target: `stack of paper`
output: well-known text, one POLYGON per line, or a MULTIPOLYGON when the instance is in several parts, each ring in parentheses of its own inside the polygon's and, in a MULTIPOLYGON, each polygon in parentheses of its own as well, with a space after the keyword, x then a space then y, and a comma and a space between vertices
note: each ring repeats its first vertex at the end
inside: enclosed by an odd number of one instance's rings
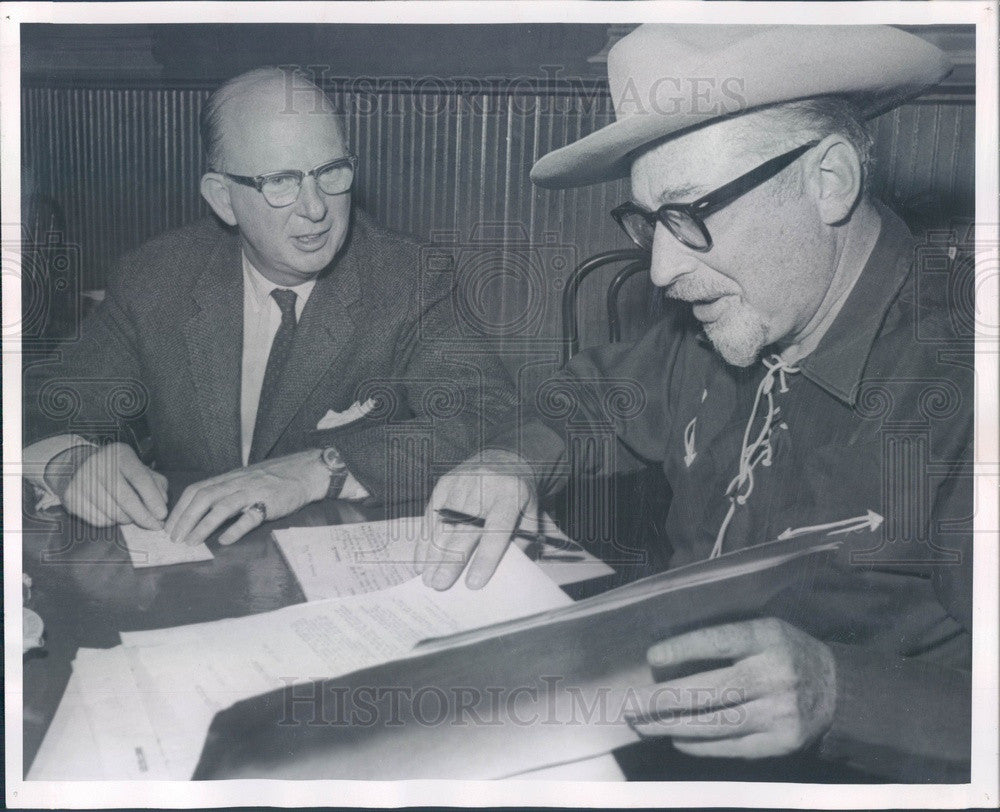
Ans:
MULTIPOLYGON (((308 600, 313 600, 378 591, 401 583, 415 576, 413 564, 418 540, 428 532, 424 517, 406 517, 392 520, 317 527, 276 530, 272 535, 308 600)), ((536 567, 554 583, 563 585, 612 574, 613 570, 601 560, 586 552, 573 550, 574 554, 553 559, 541 558, 535 561, 536 567)), ((543 515, 540 530, 550 537, 570 542, 548 516, 543 515)), ((518 544, 525 548, 529 542, 518 539, 518 544)), ((534 532, 534 526, 523 528, 534 532)))
POLYGON ((336 676, 404 656, 422 639, 438 637, 570 604, 564 593, 517 549, 512 546, 488 586, 475 592, 460 583, 446 592, 433 591, 415 577, 383 590, 307 603, 257 615, 154 631, 122 633, 123 645, 109 650, 79 650, 69 688, 29 773, 29 779, 190 779, 214 714, 238 701, 279 688, 336 676))
POLYGON ((823 536, 811 539, 795 538, 758 545, 651 577, 571 605, 426 642, 404 656, 309 686, 288 687, 244 700, 219 713, 213 721, 194 778, 199 779, 306 779, 403 780, 425 778, 484 779, 518 775, 558 761, 565 763, 606 753, 638 739, 628 720, 646 707, 642 694, 655 691, 656 677, 643 656, 651 645, 689 630, 764 615, 793 620, 801 594, 811 589, 840 548, 841 541, 823 536), (430 709, 424 704, 429 691, 439 697, 430 709))

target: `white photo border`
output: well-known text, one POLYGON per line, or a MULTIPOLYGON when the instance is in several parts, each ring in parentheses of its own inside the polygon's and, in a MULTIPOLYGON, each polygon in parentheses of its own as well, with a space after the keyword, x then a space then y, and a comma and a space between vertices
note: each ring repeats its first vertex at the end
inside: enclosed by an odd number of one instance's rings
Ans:
MULTIPOLYGON (((501 805, 666 807, 755 806, 802 808, 956 808, 997 805, 1000 722, 998 571, 998 490, 1000 474, 998 342, 979 335, 976 345, 976 397, 974 629, 972 759, 970 785, 827 785, 709 782, 578 783, 505 780, 488 782, 425 780, 390 782, 319 781, 121 782, 24 782, 22 757, 21 554, 21 391, 18 337, 7 338, 7 325, 20 323, 20 276, 4 267, 2 283, 4 341, 3 388, 4 565, 6 802, 8 807, 98 807, 327 806, 333 798, 339 806, 463 805, 476 807, 501 805)), ((976 231, 977 310, 992 318, 1000 311, 998 241, 998 124, 997 3, 972 0, 961 2, 561 2, 419 2, 240 2, 4 3, 0 8, 0 143, 2 147, 2 238, 6 245, 20 240, 20 63, 19 26, 23 23, 386 23, 434 24, 695 22, 837 24, 976 25, 976 223, 993 225, 976 231)))

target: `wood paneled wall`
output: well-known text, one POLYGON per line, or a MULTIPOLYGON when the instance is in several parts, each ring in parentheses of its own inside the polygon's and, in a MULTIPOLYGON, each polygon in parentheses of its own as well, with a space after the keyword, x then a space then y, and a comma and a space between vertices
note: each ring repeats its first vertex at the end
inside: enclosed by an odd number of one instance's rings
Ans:
MULTIPOLYGON (((605 84, 479 89, 479 93, 401 83, 387 88, 330 87, 331 95, 345 112, 352 147, 360 159, 356 198, 386 226, 451 245, 464 261, 494 262, 497 271, 481 292, 497 331, 515 334, 505 344, 546 343, 558 335, 560 282, 571 266, 596 252, 629 245, 607 214, 628 193, 625 181, 557 193, 532 187, 527 175, 537 157, 611 121, 613 114, 605 84)), ((209 92, 205 87, 67 87, 25 86, 22 93, 22 155, 41 193, 54 199, 65 211, 67 238, 81 246, 84 287, 102 287, 108 267, 117 255, 159 232, 185 223, 206 212, 196 190, 203 166, 197 132, 198 113, 209 92)), ((972 214, 974 177, 974 108, 969 98, 910 104, 882 117, 877 123, 876 188, 883 196, 918 203, 930 219, 972 214)), ((611 271, 585 285, 581 308, 584 344, 601 341, 605 324, 602 295, 611 271)), ((646 321, 651 288, 638 276, 629 284, 623 305, 632 315, 632 334, 646 321)))

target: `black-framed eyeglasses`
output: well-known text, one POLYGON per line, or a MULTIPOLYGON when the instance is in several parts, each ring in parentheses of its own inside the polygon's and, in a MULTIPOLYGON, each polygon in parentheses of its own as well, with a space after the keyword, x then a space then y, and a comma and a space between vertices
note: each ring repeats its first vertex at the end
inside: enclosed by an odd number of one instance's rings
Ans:
POLYGON ((290 205, 298 199, 303 179, 307 176, 312 176, 316 179, 319 189, 327 195, 339 195, 348 192, 352 187, 357 160, 355 155, 348 155, 322 164, 307 172, 299 170, 285 170, 254 176, 243 176, 211 169, 240 184, 254 188, 261 193, 269 205, 278 208, 290 205))
POLYGON ((759 166, 701 197, 692 203, 682 204, 665 204, 652 213, 630 201, 622 204, 612 210, 611 215, 627 235, 642 249, 650 250, 652 246, 656 225, 661 224, 685 246, 698 251, 709 251, 713 244, 711 236, 704 222, 704 218, 718 211, 775 176, 821 141, 813 140, 767 161, 759 166))

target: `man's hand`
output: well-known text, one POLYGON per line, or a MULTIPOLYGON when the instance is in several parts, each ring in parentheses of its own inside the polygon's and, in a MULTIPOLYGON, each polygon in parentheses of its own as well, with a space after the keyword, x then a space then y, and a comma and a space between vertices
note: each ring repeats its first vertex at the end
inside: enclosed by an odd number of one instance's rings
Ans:
POLYGON ((440 479, 435 488, 427 508, 428 523, 431 529, 431 538, 420 540, 416 553, 415 567, 427 585, 443 591, 453 585, 474 553, 466 579, 469 588, 477 589, 486 584, 492 576, 507 548, 522 516, 527 513, 537 514, 537 498, 529 466, 517 454, 496 450, 487 450, 462 464, 440 479), (485 525, 481 527, 444 523, 437 512, 442 507, 485 519, 485 525))
POLYGON ((258 511, 243 512, 246 508, 259 502, 266 506, 266 519, 276 519, 294 512, 305 505, 324 498, 329 484, 330 472, 320 460, 320 451, 316 449, 268 460, 196 483, 186 488, 167 519, 164 529, 176 541, 196 545, 203 542, 225 522, 238 514, 243 514, 218 538, 221 545, 233 543, 261 524, 264 519, 258 511))
POLYGON ((647 651, 647 659, 655 674, 706 659, 732 661, 731 665, 664 682, 648 690, 646 718, 632 725, 642 736, 672 736, 676 749, 695 756, 757 758, 792 754, 818 739, 831 725, 835 706, 836 682, 833 655, 826 645, 783 621, 769 618, 718 626, 680 635, 656 644, 647 651))
POLYGON ((167 480, 163 475, 148 468, 139 459, 131 447, 122 443, 113 443, 100 448, 76 446, 62 453, 48 464, 45 476, 66 510, 93 525, 102 526, 133 523, 147 529, 160 529, 167 514, 167 480))

